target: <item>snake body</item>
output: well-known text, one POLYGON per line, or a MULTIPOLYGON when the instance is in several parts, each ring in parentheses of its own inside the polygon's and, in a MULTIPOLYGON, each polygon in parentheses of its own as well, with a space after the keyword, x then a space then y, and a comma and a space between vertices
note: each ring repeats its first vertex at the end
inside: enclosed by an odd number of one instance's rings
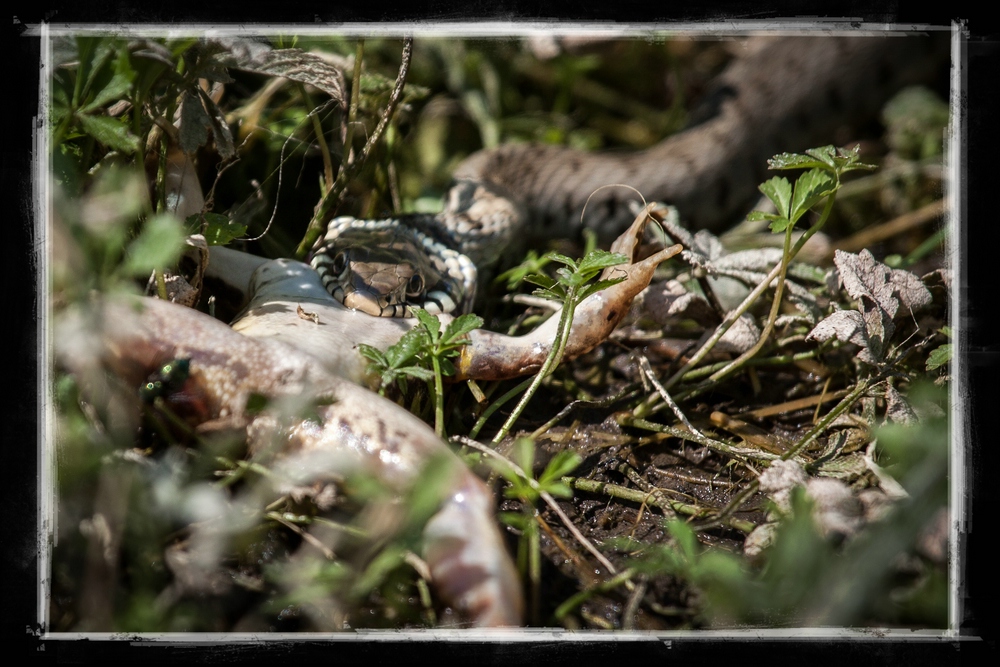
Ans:
POLYGON ((600 187, 610 184, 626 184, 640 191, 647 201, 672 203, 691 227, 719 230, 747 211, 756 199, 756 185, 766 178, 766 160, 774 154, 830 143, 841 126, 853 126, 873 119, 890 96, 906 85, 930 79, 945 59, 947 36, 848 36, 751 37, 745 44, 745 53, 730 62, 692 116, 694 122, 685 130, 644 151, 624 153, 589 153, 558 146, 513 144, 475 153, 457 167, 442 213, 370 221, 344 217, 334 219, 314 249, 311 262, 332 295, 346 305, 374 315, 411 317, 413 305, 438 313, 467 313, 475 299, 476 271, 491 270, 505 254, 527 238, 572 235, 584 228, 594 230, 604 242, 618 235, 633 219, 630 203, 639 199, 632 189, 600 187))

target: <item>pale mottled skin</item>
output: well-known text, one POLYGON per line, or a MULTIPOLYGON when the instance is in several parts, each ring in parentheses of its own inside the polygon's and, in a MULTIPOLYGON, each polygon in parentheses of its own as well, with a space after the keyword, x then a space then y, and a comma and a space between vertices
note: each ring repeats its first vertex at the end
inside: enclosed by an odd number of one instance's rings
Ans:
POLYGON ((493 518, 494 501, 488 489, 462 463, 426 424, 394 403, 330 373, 316 358, 280 341, 247 337, 195 310, 158 300, 125 297, 91 303, 89 312, 75 311, 61 315, 56 324, 56 352, 69 369, 96 361, 136 390, 164 364, 175 359, 190 359, 190 374, 184 392, 201 398, 184 415, 196 425, 222 420, 228 426, 247 430, 251 452, 272 445, 273 415, 247 414, 246 403, 252 392, 273 400, 288 397, 313 396, 323 400, 316 412, 321 422, 301 421, 292 427, 274 464, 300 468, 305 482, 341 475, 346 471, 365 471, 401 491, 416 482, 421 469, 432 457, 441 456, 449 461, 451 493, 425 528, 425 557, 435 585, 443 599, 473 624, 487 626, 520 624, 523 607, 520 583, 493 518), (97 358, 80 359, 85 349, 97 358), (99 333, 91 328, 99 321, 99 333))

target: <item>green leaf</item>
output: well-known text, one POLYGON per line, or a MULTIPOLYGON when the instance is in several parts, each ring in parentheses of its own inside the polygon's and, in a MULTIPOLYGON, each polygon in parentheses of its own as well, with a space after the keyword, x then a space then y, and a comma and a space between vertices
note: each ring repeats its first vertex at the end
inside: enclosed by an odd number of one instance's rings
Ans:
POLYGON ((818 168, 814 168, 801 175, 796 181, 792 198, 789 218, 794 222, 796 221, 825 196, 830 193, 835 186, 835 181, 828 173, 818 168))
POLYGON ((619 277, 598 281, 590 285, 588 285, 580 292, 579 299, 582 300, 597 292, 608 288, 624 281, 626 277, 623 276, 619 277))
POLYGON ((399 341, 388 348, 385 355, 388 365, 393 368, 399 368, 406 362, 417 357, 420 352, 428 345, 428 338, 425 330, 418 328, 413 328, 401 337, 399 341))
POLYGON ((626 263, 630 260, 626 255, 619 253, 613 253, 599 249, 593 251, 584 257, 579 264, 578 273, 595 273, 609 267, 626 263))
POLYGON ((417 308, 414 311, 417 318, 429 337, 431 345, 436 345, 440 339, 440 320, 436 317, 425 310, 417 308))
POLYGON ((775 220, 782 219, 782 216, 775 214, 754 210, 747 215, 747 220, 752 222, 766 220, 775 220))
POLYGON ((524 280, 529 283, 539 286, 546 289, 551 289, 557 285, 557 281, 554 279, 544 274, 540 274, 525 275, 524 280))
POLYGON ((118 119, 102 116, 78 115, 76 117, 84 131, 104 145, 127 154, 133 154, 139 150, 139 139, 129 131, 128 127, 118 119))
MULTIPOLYGON (((470 332, 483 326, 484 320, 479 316, 472 314, 464 314, 455 319, 447 325, 443 338, 447 342, 455 341, 464 336, 470 332)), ((465 344, 464 340, 461 344, 465 344)))
POLYGON ((783 217, 778 217, 773 219, 769 226, 769 227, 773 233, 779 233, 785 231, 789 226, 793 224, 792 221, 787 218, 783 217))
POLYGON ((529 438, 520 438, 516 441, 511 458, 527 475, 531 475, 534 461, 534 442, 529 438))
POLYGON ((940 346, 932 351, 929 355, 926 364, 927 371, 935 370, 947 364, 951 361, 953 350, 953 344, 948 343, 940 346))
POLYGON ((787 179, 780 177, 773 177, 759 186, 759 190, 773 202, 779 214, 783 217, 789 218, 789 208, 792 191, 792 187, 787 179))
POLYGON ((539 479, 539 483, 543 486, 547 486, 551 483, 560 479, 574 470, 581 464, 583 460, 581 456, 574 452, 564 450, 556 454, 545 468, 539 479))
POLYGON ((693 530, 684 521, 672 520, 667 525, 667 529, 676 541, 679 549, 689 563, 695 560, 698 554, 697 538, 693 530))
POLYGON ((130 90, 134 73, 131 77, 123 73, 117 73, 111 79, 105 87, 96 94, 95 98, 82 108, 81 111, 86 113, 103 107, 108 102, 125 98, 130 90))
POLYGON ((184 243, 184 229, 177 219, 169 215, 157 215, 146 222, 141 233, 128 247, 128 254, 123 267, 126 273, 133 276, 145 276, 155 269, 160 269, 174 264, 180 256, 184 243))
POLYGON ((802 169, 817 168, 829 168, 833 166, 822 160, 805 155, 796 153, 782 153, 772 157, 767 161, 769 169, 774 170, 802 169))
POLYGON ((576 262, 569 257, 555 252, 551 252, 546 255, 551 261, 555 261, 571 267, 576 267, 576 262))
POLYGON ((205 224, 204 236, 208 245, 226 245, 236 239, 241 237, 245 234, 247 227, 232 220, 228 216, 215 213, 206 213, 203 218, 201 214, 190 215, 186 221, 186 227, 192 233, 201 233, 202 219, 205 224))

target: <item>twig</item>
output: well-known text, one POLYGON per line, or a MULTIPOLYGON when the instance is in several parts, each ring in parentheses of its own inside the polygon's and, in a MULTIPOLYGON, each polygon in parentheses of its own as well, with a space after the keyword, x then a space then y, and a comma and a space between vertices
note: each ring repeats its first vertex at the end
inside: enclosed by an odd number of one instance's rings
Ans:
POLYGON ((382 136, 389 121, 394 113, 402 94, 410 63, 413 41, 412 37, 405 37, 400 67, 396 82, 380 121, 368 139, 360 157, 349 164, 343 166, 333 186, 318 204, 304 236, 296 251, 296 258, 303 259, 323 232, 324 225, 341 201, 347 184, 356 174, 382 136))
POLYGON ((501 461, 527 482, 556 514, 578 542, 592 554, 607 570, 611 574, 616 574, 617 570, 611 562, 602 554, 596 548, 576 527, 569 518, 560 508, 553 497, 546 491, 519 466, 492 449, 474 440, 456 435, 453 439, 457 440, 470 447, 484 453, 501 461))

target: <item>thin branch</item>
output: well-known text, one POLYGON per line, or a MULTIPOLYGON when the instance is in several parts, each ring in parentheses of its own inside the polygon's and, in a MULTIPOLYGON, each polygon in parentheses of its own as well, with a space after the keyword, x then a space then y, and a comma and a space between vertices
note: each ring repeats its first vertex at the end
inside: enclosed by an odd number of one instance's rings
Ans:
POLYGON ((413 41, 412 37, 405 37, 400 68, 394 88, 390 95, 387 105, 375 129, 369 137, 360 157, 347 165, 343 165, 333 186, 321 200, 317 206, 304 236, 295 253, 297 258, 304 259, 316 241, 322 234, 326 223, 334 211, 341 202, 348 183, 354 178, 381 138, 401 98, 411 59, 413 41))

